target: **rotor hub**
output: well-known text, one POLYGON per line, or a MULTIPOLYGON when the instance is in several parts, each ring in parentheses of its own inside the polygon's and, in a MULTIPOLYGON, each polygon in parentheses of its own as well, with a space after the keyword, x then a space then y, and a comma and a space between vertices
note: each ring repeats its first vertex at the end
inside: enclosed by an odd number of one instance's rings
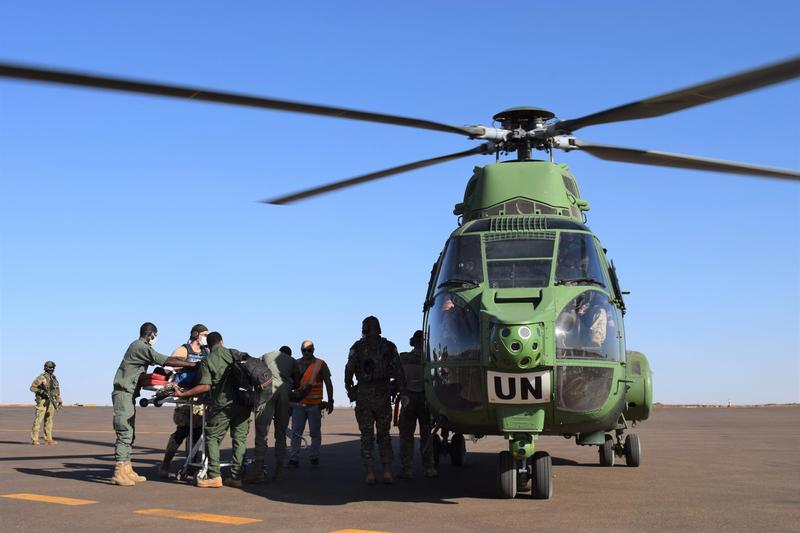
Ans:
POLYGON ((555 114, 545 109, 534 107, 515 107, 500 112, 494 115, 493 120, 500 122, 502 128, 513 131, 521 129, 527 132, 541 127, 546 121, 555 117, 555 114))

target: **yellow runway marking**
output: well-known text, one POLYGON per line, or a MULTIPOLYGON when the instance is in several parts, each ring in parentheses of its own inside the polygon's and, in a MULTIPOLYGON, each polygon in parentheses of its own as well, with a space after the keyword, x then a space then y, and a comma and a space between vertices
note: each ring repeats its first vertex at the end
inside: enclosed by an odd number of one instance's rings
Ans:
POLYGON ((53 503, 64 505, 73 506, 85 505, 99 503, 96 501, 62 497, 50 496, 31 493, 15 493, 13 494, 8 494, 0 495, 5 498, 40 502, 53 503))
POLYGON ((333 531, 330 533, 386 533, 388 532, 370 530, 354 529, 342 529, 340 530, 333 531))
POLYGON ((197 513, 155 508, 156 509, 144 509, 133 511, 136 513, 151 516, 155 516, 217 523, 233 525, 240 525, 261 522, 262 520, 258 519, 206 513, 197 513))

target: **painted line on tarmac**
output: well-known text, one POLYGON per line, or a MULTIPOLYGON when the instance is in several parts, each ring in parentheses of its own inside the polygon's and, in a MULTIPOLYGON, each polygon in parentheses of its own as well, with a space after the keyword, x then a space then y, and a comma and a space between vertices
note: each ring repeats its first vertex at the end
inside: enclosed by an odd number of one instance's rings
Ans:
POLYGON ((329 533, 388 533, 388 532, 372 530, 354 529, 339 529, 341 530, 336 530, 329 533))
MULTIPOLYGON (((92 433, 115 434, 115 430, 83 430, 59 429, 53 433, 65 434, 68 433, 92 433)), ((171 435, 171 432, 161 431, 136 431, 136 435, 171 435)), ((0 429, 0 432, 19 432, 30 433, 31 429, 0 429)))
POLYGON ((232 525, 240 525, 261 522, 263 520, 250 518, 216 514, 188 512, 165 509, 156 508, 152 509, 140 509, 133 512, 145 515, 198 521, 209 522, 232 525))
POLYGON ((58 504, 72 506, 78 506, 99 503, 96 501, 44 495, 32 493, 13 493, 11 494, 4 494, 0 496, 5 498, 58 504))

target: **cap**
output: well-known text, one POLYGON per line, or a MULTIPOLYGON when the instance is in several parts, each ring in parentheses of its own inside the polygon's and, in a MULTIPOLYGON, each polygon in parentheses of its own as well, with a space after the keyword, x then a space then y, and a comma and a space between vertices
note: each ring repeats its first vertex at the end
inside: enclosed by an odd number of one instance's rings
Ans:
POLYGON ((190 337, 194 336, 196 334, 199 336, 200 333, 208 332, 209 330, 205 325, 201 324, 195 324, 191 329, 190 333, 190 337))

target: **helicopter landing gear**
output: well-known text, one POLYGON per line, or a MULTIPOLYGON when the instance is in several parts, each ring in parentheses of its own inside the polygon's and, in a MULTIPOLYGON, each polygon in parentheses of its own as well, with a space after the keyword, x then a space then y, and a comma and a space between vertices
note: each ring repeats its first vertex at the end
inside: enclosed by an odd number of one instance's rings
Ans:
POLYGON ((630 434, 625 438, 624 451, 627 466, 632 467, 639 467, 640 463, 641 449, 638 435, 634 434, 630 434))
POLYGON ((531 461, 532 465, 533 483, 532 496, 537 499, 550 499, 553 493, 552 472, 552 461, 551 456, 546 452, 540 451, 534 453, 531 461))
POLYGON ((451 465, 459 467, 463 465, 466 452, 465 437, 460 433, 455 433, 450 439, 448 430, 442 430, 441 437, 437 432, 431 435, 433 449, 434 465, 438 467, 442 455, 449 455, 451 465))
POLYGON ((616 454, 614 438, 607 433, 603 444, 599 446, 599 461, 600 465, 609 467, 614 466, 614 459, 616 454))
POLYGON ((510 499, 515 497, 517 490, 517 462, 510 451, 504 451, 499 453, 498 457, 497 488, 499 497, 505 499, 510 499))
POLYGON ((459 467, 463 465, 464 459, 466 453, 465 440, 464 435, 460 433, 453 434, 453 436, 448 447, 448 453, 449 451, 451 465, 459 467))

